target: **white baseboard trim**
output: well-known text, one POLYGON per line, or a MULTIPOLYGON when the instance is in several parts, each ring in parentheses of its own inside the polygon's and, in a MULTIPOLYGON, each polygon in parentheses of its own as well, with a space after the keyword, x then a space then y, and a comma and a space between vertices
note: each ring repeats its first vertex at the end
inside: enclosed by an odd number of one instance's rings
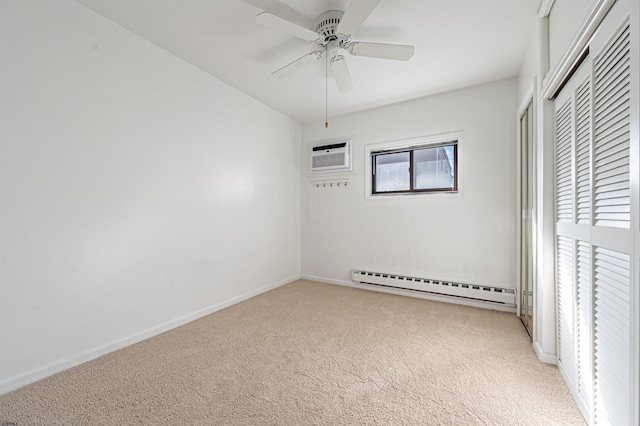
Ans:
POLYGON ((280 281, 267 285, 194 312, 147 329, 135 334, 98 347, 69 356, 32 370, 0 381, 0 395, 4 394, 73 367, 100 357, 109 353, 142 341, 191 322, 215 312, 276 288, 300 279, 300 274, 280 281))
POLYGON ((544 363, 553 365, 557 365, 557 357, 555 353, 548 353, 543 351, 541 346, 540 346, 539 342, 534 342, 532 346, 535 353, 539 361, 544 363))
POLYGON ((354 282, 346 280, 339 280, 303 274, 300 278, 314 281, 339 285, 360 289, 411 297, 456 304, 506 312, 512 313, 516 313, 515 307, 505 306, 501 306, 498 304, 488 303, 453 296, 441 295, 430 293, 399 289, 361 283, 355 284, 354 282))
POLYGON ((302 273, 301 278, 302 279, 313 281, 326 283, 339 285, 351 287, 356 287, 352 281, 346 280, 339 280, 322 277, 310 275, 303 274, 302 273))

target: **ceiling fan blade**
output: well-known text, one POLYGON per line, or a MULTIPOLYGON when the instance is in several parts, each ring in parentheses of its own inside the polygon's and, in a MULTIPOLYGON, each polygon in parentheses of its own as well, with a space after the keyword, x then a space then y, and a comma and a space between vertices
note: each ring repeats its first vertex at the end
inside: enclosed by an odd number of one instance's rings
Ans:
POLYGON ((323 51, 313 51, 288 64, 272 73, 271 75, 275 78, 282 78, 287 76, 309 64, 322 57, 325 52, 323 51))
POLYGON ((335 80, 336 80, 336 84, 340 93, 345 93, 351 91, 353 88, 352 80, 350 74, 347 63, 345 59, 342 55, 336 55, 331 61, 331 65, 335 80))
POLYGON ((286 33, 301 39, 308 41, 317 41, 320 37, 316 32, 268 12, 263 12, 257 15, 257 23, 269 28, 286 33))
POLYGON ((410 45, 385 44, 379 43, 357 42, 353 42, 348 47, 348 52, 355 56, 361 56, 397 60, 407 61, 414 55, 415 47, 410 45))
POLYGON ((366 19, 382 0, 351 0, 349 5, 338 25, 337 29, 339 33, 349 36, 355 33, 366 19))

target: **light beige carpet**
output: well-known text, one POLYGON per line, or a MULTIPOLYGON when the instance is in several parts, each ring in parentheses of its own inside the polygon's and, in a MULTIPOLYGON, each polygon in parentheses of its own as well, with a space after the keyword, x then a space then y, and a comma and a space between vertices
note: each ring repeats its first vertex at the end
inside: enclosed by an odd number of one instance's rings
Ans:
POLYGON ((133 424, 166 425, 263 425, 327 424, 430 425, 434 424, 537 425, 585 424, 556 368, 537 361, 528 338, 518 319, 510 314, 300 280, 218 312, 177 329, 71 369, 0 397, 0 423, 32 424, 117 425, 133 424))

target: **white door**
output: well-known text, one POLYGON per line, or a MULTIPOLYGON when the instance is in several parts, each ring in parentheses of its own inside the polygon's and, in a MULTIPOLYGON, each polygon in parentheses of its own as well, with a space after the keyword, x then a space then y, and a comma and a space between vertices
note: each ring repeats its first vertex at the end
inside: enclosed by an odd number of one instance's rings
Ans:
POLYGON ((632 193, 632 170, 637 170, 637 159, 631 157, 631 118, 632 102, 639 102, 632 95, 632 86, 637 84, 638 76, 632 72, 631 32, 628 16, 612 13, 603 23, 590 44, 590 54, 555 99, 556 167, 556 280, 558 303, 558 366, 586 417, 594 424, 630 425, 633 421, 634 369, 633 266, 634 251, 633 235, 638 232, 637 211, 632 212, 632 205, 637 210, 636 194, 632 193))
POLYGON ((556 275, 558 314, 558 365, 586 418, 594 424, 629 425, 633 418, 633 314, 631 284, 634 280, 632 264, 634 231, 638 226, 631 216, 631 162, 630 147, 631 67, 630 28, 628 19, 623 16, 619 19, 615 16, 605 21, 591 43, 589 55, 555 99, 556 167, 556 275))

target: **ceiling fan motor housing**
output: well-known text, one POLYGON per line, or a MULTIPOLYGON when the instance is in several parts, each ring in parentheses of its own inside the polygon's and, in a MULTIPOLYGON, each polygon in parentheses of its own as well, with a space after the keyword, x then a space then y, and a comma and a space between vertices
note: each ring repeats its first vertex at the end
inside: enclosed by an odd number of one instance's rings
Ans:
POLYGON ((317 17, 314 23, 315 25, 316 31, 322 38, 319 43, 322 47, 333 41, 338 41, 341 47, 349 42, 349 40, 345 40, 343 36, 338 34, 337 28, 345 12, 338 10, 330 10, 323 13, 317 17))

